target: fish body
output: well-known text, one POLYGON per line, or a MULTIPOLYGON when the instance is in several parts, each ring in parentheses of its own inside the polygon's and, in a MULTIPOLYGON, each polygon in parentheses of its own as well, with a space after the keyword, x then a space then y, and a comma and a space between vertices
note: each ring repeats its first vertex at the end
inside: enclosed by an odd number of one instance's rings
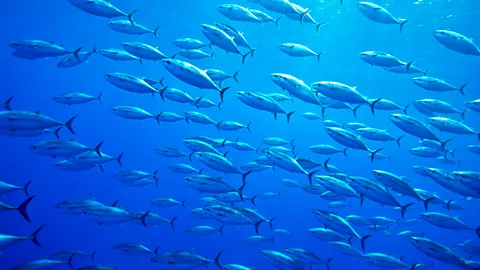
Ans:
POLYGON ((131 19, 130 17, 135 11, 130 14, 127 14, 119 9, 113 5, 109 1, 103 0, 68 0, 72 5, 81 10, 92 15, 101 17, 112 18, 125 16, 125 17, 129 16, 130 21, 131 19))
POLYGON ((389 117, 392 123, 400 129, 405 132, 413 136, 417 137, 421 139, 428 139, 436 141, 441 142, 435 134, 422 122, 410 116, 401 114, 391 114, 389 117))
POLYGON ((174 40, 173 43, 176 46, 183 49, 200 49, 202 48, 212 46, 209 44, 207 44, 197 39, 187 38, 181 38, 174 40))
POLYGON ((112 60, 119 61, 129 61, 133 60, 142 62, 140 58, 126 51, 118 49, 104 49, 97 52, 103 56, 112 60))
POLYGON ((121 44, 124 49, 124 50, 140 59, 144 59, 148 60, 159 61, 168 58, 168 57, 155 47, 151 46, 151 45, 139 42, 125 42, 121 44))
POLYGON ((398 24, 400 27, 400 32, 402 32, 403 26, 409 21, 406 19, 400 19, 395 17, 386 9, 376 4, 369 2, 358 2, 357 5, 358 8, 363 15, 372 21, 382 24, 398 24))
POLYGON ((376 51, 368 51, 364 52, 360 52, 360 58, 364 61, 372 65, 373 66, 378 66, 382 67, 387 68, 398 66, 402 66, 403 62, 393 55, 387 53, 376 51))
POLYGON ((464 93, 464 88, 469 84, 465 84, 459 87, 456 87, 451 85, 443 80, 433 77, 424 76, 420 77, 416 77, 411 80, 418 86, 424 89, 429 91, 440 92, 455 91, 459 91, 462 95, 466 95, 464 93))
POLYGON ((42 134, 45 129, 61 126, 65 126, 71 133, 75 135, 75 133, 72 128, 72 124, 76 117, 76 116, 70 118, 67 122, 63 123, 60 122, 40 113, 40 111, 35 112, 21 111, 0 111, 0 129, 7 129, 11 131, 29 131, 42 130, 42 134))
POLYGON ((74 56, 78 59, 78 54, 81 48, 77 49, 74 53, 54 43, 40 40, 23 40, 10 43, 9 46, 22 54, 31 56, 35 58, 57 57, 69 54, 74 56))
POLYGON ((57 95, 51 99, 59 103, 70 105, 84 104, 94 100, 99 100, 101 104, 101 99, 102 93, 100 93, 98 97, 93 96, 83 93, 69 92, 69 93, 57 95))
POLYGON ((111 112, 116 115, 126 119, 141 120, 152 118, 156 119, 158 117, 157 116, 150 113, 141 108, 129 106, 117 106, 112 108, 111 107, 111 112))
POLYGON ((471 55, 480 56, 480 50, 474 43, 473 39, 465 37, 461 34, 452 31, 446 30, 435 30, 433 34, 436 40, 444 46, 449 49, 466 55, 471 55))
POLYGON ((153 95, 160 92, 151 86, 142 79, 129 74, 121 73, 110 73, 105 75, 105 79, 110 83, 115 86, 123 90, 135 93, 143 94, 150 93, 153 95))
POLYGON ((289 74, 275 73, 270 74, 270 79, 277 85, 283 89, 288 91, 289 94, 307 103, 321 106, 321 104, 318 98, 318 96, 306 83, 299 79, 289 74))
POLYGON ((153 30, 149 29, 141 24, 136 22, 132 22, 131 20, 124 20, 119 19, 115 20, 112 20, 106 25, 113 30, 124 34, 134 35, 153 34, 158 40, 157 30, 158 32, 159 27, 153 30))

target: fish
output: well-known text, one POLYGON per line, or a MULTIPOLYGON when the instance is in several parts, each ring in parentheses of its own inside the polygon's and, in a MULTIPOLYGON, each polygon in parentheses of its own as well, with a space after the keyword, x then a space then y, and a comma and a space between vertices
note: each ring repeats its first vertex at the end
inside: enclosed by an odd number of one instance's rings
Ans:
POLYGON ((69 93, 57 95, 52 98, 52 100, 56 101, 56 102, 69 105, 69 106, 74 105, 81 104, 85 104, 89 102, 94 100, 98 100, 101 104, 102 91, 97 97, 93 96, 83 93, 69 92, 69 93))
POLYGON ((373 162, 375 155, 380 151, 384 148, 380 148, 375 150, 370 150, 356 135, 351 132, 341 128, 331 127, 327 127, 325 130, 330 137, 337 142, 348 148, 356 149, 361 150, 367 151, 371 153, 371 161, 373 162))
POLYGON ((416 77, 411 80, 418 86, 424 89, 429 91, 440 92, 455 91, 459 91, 463 96, 465 95, 464 90, 464 88, 469 84, 467 83, 466 83, 459 87, 456 87, 449 84, 443 80, 433 77, 424 76, 422 77, 416 77))
POLYGON ((285 90, 287 90, 290 95, 295 97, 307 103, 321 106, 321 104, 317 94, 306 83, 299 79, 289 74, 275 73, 270 74, 270 79, 278 86, 285 90))
POLYGON ((277 114, 285 114, 287 117, 287 123, 290 123, 290 117, 296 112, 294 111, 288 113, 281 107, 279 103, 272 98, 262 93, 256 92, 249 92, 241 91, 236 93, 237 98, 243 103, 248 106, 259 110, 266 111, 270 112, 274 114, 274 117, 276 120, 277 114))
POLYGON ((468 38, 459 33, 453 31, 445 30, 433 30, 433 34, 436 40, 444 46, 449 49, 466 55, 471 55, 480 56, 480 50, 471 38, 468 38))
POLYGON ((428 139, 436 141, 441 143, 443 149, 446 143, 447 142, 442 142, 429 128, 426 124, 415 118, 407 115, 401 114, 390 114, 389 118, 393 124, 406 133, 418 138, 423 139, 428 139))
POLYGON ((13 206, 0 202, 0 212, 3 212, 15 210, 19 212, 22 217, 28 222, 31 222, 31 220, 28 214, 27 209, 27 208, 30 203, 35 197, 36 196, 30 196, 18 206, 13 206))
POLYGON ((223 101, 224 92, 231 88, 229 87, 221 88, 202 70, 190 63, 184 61, 172 59, 163 59, 162 62, 167 71, 180 80, 186 83, 197 87, 201 89, 211 89, 216 90, 219 92, 221 100, 223 101))
POLYGON ((133 25, 132 15, 137 11, 135 10, 128 14, 120 10, 108 1, 104 0, 68 0, 72 5, 81 10, 92 15, 108 18, 124 17, 128 17, 133 25))
MULTIPOLYGON (((398 58, 391 54, 386 53, 377 51, 366 51, 359 54, 361 59, 366 62, 372 65, 373 66, 377 66, 385 68, 389 68, 399 66, 403 66, 404 62, 400 61, 398 58)), ((406 68, 408 71, 411 65, 412 65, 414 61, 406 64, 406 68)))
POLYGON ((87 146, 77 142, 73 140, 52 140, 50 141, 43 141, 35 144, 28 147, 28 149, 38 154, 43 155, 50 156, 54 158, 59 157, 70 157, 78 155, 88 151, 95 151, 99 157, 102 157, 101 154, 100 148, 103 144, 103 140, 99 143, 93 148, 87 146))
POLYGON ((11 184, 0 179, 0 195, 2 195, 16 191, 21 190, 23 190, 27 197, 30 197, 28 190, 29 185, 30 187, 31 181, 32 180, 27 181, 23 186, 16 186, 18 185, 11 184))
POLYGON ((369 2, 358 2, 357 5, 358 8, 361 13, 370 20, 382 24, 398 24, 400 28, 400 33, 402 32, 404 25, 410 20, 404 19, 396 18, 386 9, 376 4, 369 2))
POLYGON ((209 44, 203 42, 197 39, 189 38, 181 38, 174 40, 172 43, 176 46, 182 49, 200 49, 206 47, 210 47, 208 48, 212 49, 212 45, 211 43, 209 44))
MULTIPOLYGON (((69 120, 64 123, 62 123, 49 117, 45 115, 41 114, 40 110, 35 112, 23 111, 16 111, 10 110, 8 111, 0 111, 0 128, 5 129, 12 131, 21 131, 19 132, 27 131, 42 130, 42 134, 45 129, 56 127, 61 127, 65 126, 73 135, 76 135, 72 127, 73 122, 76 118, 76 116, 71 117, 69 120)), ((58 128, 56 133, 58 134, 58 128)))
MULTIPOLYGON (((87 61, 93 53, 97 54, 98 53, 94 44, 92 51, 88 52, 83 52, 79 51, 77 55, 65 55, 62 59, 61 58, 57 64, 57 67, 62 68, 68 68, 77 66, 87 61)), ((28 59, 34 58, 37 56, 28 56, 28 59)))
POLYGON ((209 236, 213 233, 218 232, 223 236, 223 231, 224 225, 223 225, 218 229, 214 228, 210 226, 196 226, 188 229, 185 231, 191 235, 200 236, 209 236))
POLYGON ((112 20, 106 25, 110 28, 115 31, 125 34, 135 35, 152 34, 154 35, 157 40, 158 38, 158 33, 157 33, 160 27, 160 26, 157 27, 153 30, 151 30, 139 23, 133 21, 133 15, 136 12, 129 14, 128 19, 129 20, 122 20, 120 19, 112 20))
POLYGON ((43 58, 63 56, 68 54, 72 55, 79 61, 80 61, 79 57, 79 53, 82 48, 81 47, 74 51, 70 51, 58 45, 53 42, 49 42, 40 40, 22 40, 9 43, 9 46, 20 53, 32 56, 36 59, 37 58, 43 58))
POLYGON ((375 141, 396 141, 397 144, 399 148, 401 147, 400 142, 403 137, 404 136, 401 136, 397 138, 392 137, 386 130, 374 128, 359 128, 355 130, 357 134, 358 134, 364 138, 375 141))
POLYGON ((104 49, 97 52, 103 56, 112 60, 119 61, 129 61, 133 60, 138 61, 142 64, 143 64, 142 59, 126 51, 118 49, 104 49))
POLYGON ((131 75, 123 73, 109 73, 105 75, 105 79, 110 83, 115 86, 123 90, 130 92, 141 94, 151 93, 153 97, 157 93, 160 91, 154 88, 142 79, 138 77, 131 75))
POLYGON ((244 64, 246 57, 252 52, 250 51, 246 53, 242 53, 232 37, 230 36, 222 30, 214 26, 206 24, 201 24, 202 34, 214 45, 222 49, 228 53, 229 52, 241 55, 242 59, 242 64, 244 64))
POLYGON ((125 42, 121 44, 125 51, 139 58, 139 59, 143 59, 155 61, 158 61, 169 58, 164 54, 156 47, 151 46, 151 45, 139 42, 125 42))
POLYGON ((36 246, 41 247, 43 247, 42 246, 38 240, 38 235, 45 225, 42 225, 34 231, 31 235, 27 236, 19 236, 4 234, 0 234, 0 251, 3 251, 2 252, 15 245, 26 240, 29 240, 33 242, 36 246))
POLYGON ((293 57, 301 57, 314 56, 317 58, 317 62, 319 62, 321 57, 325 51, 318 53, 315 52, 309 48, 304 45, 293 43, 285 43, 279 45, 279 49, 286 54, 293 57))

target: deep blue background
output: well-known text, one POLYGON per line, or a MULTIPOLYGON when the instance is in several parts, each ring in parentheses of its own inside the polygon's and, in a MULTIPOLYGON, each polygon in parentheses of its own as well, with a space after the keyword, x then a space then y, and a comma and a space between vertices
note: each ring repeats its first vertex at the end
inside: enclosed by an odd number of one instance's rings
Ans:
MULTIPOLYGON (((115 162, 107 164, 103 174, 97 169, 76 173, 60 171, 51 166, 58 160, 36 155, 27 149, 29 145, 51 137, 29 138, 0 137, 0 178, 20 186, 32 179, 30 193, 36 195, 29 208, 32 224, 28 224, 16 213, 0 213, 0 232, 26 236, 43 223, 47 225, 38 237, 44 248, 25 242, 6 251, 0 259, 0 270, 26 261, 42 258, 60 250, 79 249, 89 252, 97 250, 97 263, 120 265, 122 269, 154 269, 148 258, 125 257, 111 249, 113 245, 124 242, 142 242, 152 249, 159 245, 160 252, 194 248, 197 253, 212 258, 223 248, 222 263, 240 263, 256 269, 273 269, 258 251, 262 249, 277 249, 299 247, 313 251, 323 259, 333 256, 332 269, 369 268, 368 263, 358 258, 350 259, 332 250, 326 242, 318 241, 307 234, 307 229, 322 226, 309 211, 323 207, 328 202, 309 194, 283 186, 279 180, 291 177, 304 185, 307 177, 291 174, 280 170, 251 175, 245 193, 251 195, 269 191, 281 193, 281 198, 257 201, 258 210, 268 218, 276 216, 275 227, 289 230, 294 237, 278 237, 275 245, 250 246, 240 241, 254 232, 252 227, 225 226, 224 236, 194 237, 186 234, 184 230, 197 225, 221 226, 216 222, 197 219, 188 214, 188 210, 200 206, 198 193, 184 185, 181 175, 172 174, 166 167, 171 164, 188 162, 187 158, 176 160, 157 155, 152 148, 163 146, 182 147, 181 139, 195 135, 206 135, 244 141, 258 147, 264 137, 278 136, 289 140, 295 137, 298 155, 323 161, 324 157, 311 153, 307 147, 321 143, 338 145, 327 136, 320 121, 310 122, 300 115, 308 111, 320 113, 320 109, 299 101, 283 103, 287 111, 297 110, 288 126, 283 115, 275 122, 272 115, 248 108, 235 97, 235 91, 282 92, 267 76, 274 72, 288 73, 310 83, 327 79, 357 86, 359 91, 369 97, 390 99, 403 106, 421 98, 438 98, 449 102, 462 111, 465 102, 479 97, 479 57, 461 55, 445 48, 434 39, 432 30, 448 28, 480 41, 479 23, 480 3, 475 0, 442 1, 376 0, 396 16, 410 20, 400 35, 396 25, 384 26, 369 21, 357 10, 356 1, 346 0, 342 7, 337 0, 314 1, 298 0, 298 4, 311 9, 312 16, 318 21, 327 21, 316 35, 314 25, 281 19, 278 31, 272 22, 263 26, 229 21, 215 10, 223 1, 199 1, 117 0, 112 3, 126 12, 138 9, 135 20, 153 29, 160 26, 158 41, 151 35, 137 37, 118 33, 107 27, 108 19, 91 16, 77 9, 66 1, 18 1, 8 0, 1 3, 0 20, 5 29, 0 38, 4 45, 0 49, 2 72, 0 101, 14 95, 13 109, 34 111, 40 109, 43 113, 61 121, 78 114, 74 127, 77 141, 93 146, 104 139, 103 152, 115 156, 124 151, 124 169, 139 168, 148 172, 160 169, 160 187, 149 186, 138 188, 123 186, 113 179, 112 175, 121 169, 115 162), (230 73, 240 70, 238 84, 230 80, 224 84, 233 86, 226 94, 222 113, 215 108, 201 110, 216 121, 234 120, 245 124, 252 121, 252 131, 218 132, 214 127, 182 122, 158 125, 154 120, 139 122, 119 118, 108 110, 117 105, 139 106, 151 112, 170 111, 180 114, 195 107, 122 91, 109 84, 103 77, 108 72, 123 72, 138 76, 165 77, 165 84, 185 90, 195 96, 205 96, 218 102, 218 94, 213 91, 196 89, 179 81, 165 71, 161 63, 115 62, 100 55, 92 55, 88 63, 69 69, 56 68, 56 59, 27 60, 12 58, 8 42, 24 39, 39 39, 55 42, 73 50, 79 47, 90 50, 95 43, 97 49, 118 48, 123 41, 141 41, 157 46, 168 56, 178 51, 171 42, 177 38, 188 37, 204 39, 199 23, 226 22, 243 32, 252 46, 258 48, 253 59, 248 58, 242 67, 239 55, 227 55, 215 47, 215 58, 193 62, 201 68, 218 68, 230 73), (127 210, 156 210, 167 219, 179 215, 174 232, 168 225, 146 228, 130 224, 119 226, 100 226, 81 217, 65 215, 55 211, 52 207, 62 200, 94 198, 107 204, 117 200, 127 210), (431 68, 429 75, 444 79, 457 87, 468 82, 465 98, 457 92, 441 93, 427 92, 411 83, 411 76, 391 73, 370 66, 358 58, 358 52, 376 50, 391 53, 405 61, 417 60, 416 65, 422 69, 431 68), (92 95, 103 93, 103 104, 94 101, 89 104, 69 107, 52 101, 54 95, 69 91, 82 91, 92 95), (313 58, 291 58, 280 52, 276 46, 286 42, 301 43, 318 52, 326 50, 319 63, 313 58), (159 197, 187 198, 187 208, 154 209, 148 201, 159 197)), ((406 135, 399 150, 394 142, 384 144, 366 141, 370 148, 386 147, 383 153, 392 157, 390 161, 381 161, 371 164, 365 152, 349 151, 348 159, 340 155, 332 157, 332 164, 351 174, 372 178, 371 169, 381 169, 407 176, 414 187, 435 191, 443 200, 454 199, 467 206, 469 210, 453 213, 472 226, 479 225, 478 202, 461 201, 459 196, 444 189, 429 179, 420 177, 411 170, 412 164, 451 169, 459 168, 412 156, 407 149, 417 146, 418 139, 406 135)), ((426 232, 426 236, 451 247, 475 236, 473 232, 455 232, 421 224, 416 227, 393 227, 393 235, 387 238, 381 232, 367 241, 367 250, 405 256, 405 263, 432 262, 408 242, 395 236, 401 230, 413 229, 426 232)), ((388 120, 388 112, 380 112, 374 117, 366 107, 361 107, 356 120, 350 111, 327 110, 327 118, 342 123, 358 121, 374 127, 388 129, 395 138, 403 134, 388 120)), ((441 139, 454 138, 448 147, 458 149, 456 155, 462 162, 462 170, 478 170, 478 158, 466 149, 466 145, 478 143, 475 136, 455 136, 440 133, 441 139)), ((367 216, 383 215, 396 219, 400 214, 367 201, 362 209, 356 201, 352 207, 339 210, 340 215, 356 214, 367 216)), ((237 152, 232 150, 230 155, 237 166, 256 158, 255 152, 237 152)), ((25 199, 24 193, 18 192, 1 197, 2 202, 16 205, 25 199)), ((477 112, 469 112, 466 117, 465 123, 480 131, 477 112)), ((423 207, 418 202, 406 218, 417 218, 423 207)), ((233 186, 240 186, 240 176, 230 175, 225 177, 233 186)), ((267 225, 261 225, 261 233, 266 236, 273 235, 267 225)), ((261 8, 244 0, 234 2, 249 7, 261 8)), ((424 119, 411 105, 409 115, 424 119)), ((447 265, 437 263, 437 269, 452 269, 447 265)), ((79 267, 91 262, 75 261, 75 266, 79 267)), ((72 136, 63 130, 61 136, 67 139, 72 136)), ((199 168, 204 167, 195 159, 192 164, 199 168)), ((434 205, 433 210, 447 211, 434 205)), ((358 228, 361 235, 368 233, 358 228)), ((273 18, 279 15, 268 12, 273 18)))

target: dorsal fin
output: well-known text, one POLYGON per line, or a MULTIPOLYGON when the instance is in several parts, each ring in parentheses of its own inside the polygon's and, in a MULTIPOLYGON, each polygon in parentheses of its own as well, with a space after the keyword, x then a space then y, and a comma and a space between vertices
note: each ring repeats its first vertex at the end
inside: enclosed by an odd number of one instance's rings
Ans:
POLYGON ((37 114, 41 114, 41 112, 42 111, 38 110, 34 112, 37 114))

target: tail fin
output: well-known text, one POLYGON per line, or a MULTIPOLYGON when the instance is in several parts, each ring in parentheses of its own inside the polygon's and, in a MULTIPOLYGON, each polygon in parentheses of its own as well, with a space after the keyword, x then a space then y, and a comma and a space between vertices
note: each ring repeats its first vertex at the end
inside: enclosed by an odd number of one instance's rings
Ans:
POLYGON ((415 270, 417 266, 419 263, 414 263, 410 268, 411 270, 415 270))
POLYGON ((28 192, 28 188, 31 182, 31 180, 30 180, 24 185, 23 189, 27 197, 30 197, 28 192))
POLYGON ((424 76, 428 76, 427 75, 430 70, 430 68, 426 69, 423 73, 424 76))
POLYGON ((43 225, 41 226, 37 229, 30 235, 30 239, 33 243, 39 247, 42 247, 37 238, 38 234, 43 228, 46 225, 43 225))
POLYGON ((224 93, 229 89, 231 88, 229 87, 224 87, 226 88, 222 88, 220 91, 220 94, 221 102, 225 101, 224 100, 224 93))
POLYGON ((217 106, 220 111, 222 111, 221 105, 223 104, 223 101, 222 101, 218 103, 217 106))
POLYGON ((244 54, 241 54, 242 58, 242 64, 244 64, 245 60, 245 58, 252 52, 250 51, 244 54))
POLYGON ((219 229, 220 234, 223 236, 223 231, 224 225, 222 225, 219 229))
POLYGON ((277 217, 273 217, 269 220, 268 221, 269 225, 272 230, 273 228, 273 222, 276 218, 277 217))
POLYGON ((178 217, 179 216, 175 216, 175 217, 171 219, 169 223, 173 230, 175 229, 174 224, 174 223, 178 217))
POLYGON ((28 198, 23 202, 16 208, 23 217, 27 222, 31 222, 30 218, 29 217, 27 212, 27 208, 32 199, 36 197, 34 196, 32 196, 28 198))
POLYGON ((277 30, 279 27, 279 20, 283 18, 284 16, 283 15, 281 16, 275 20, 274 21, 276 25, 277 30))
POLYGON ((95 257, 96 251, 93 251, 90 257, 91 257, 92 262, 95 263, 95 257))
POLYGON ((428 211, 428 206, 431 201, 437 198, 431 197, 433 198, 429 198, 423 201, 424 205, 425 211, 428 211))
POLYGON ((255 52, 256 48, 250 48, 250 52, 249 53, 251 54, 251 58, 255 57, 254 56, 254 50, 255 52))
POLYGON ((365 235, 367 236, 363 236, 361 239, 361 244, 362 250, 365 250, 365 241, 373 235, 365 235))
POLYGON ((164 102, 165 100, 163 95, 165 91, 166 90, 170 87, 168 86, 166 86, 164 87, 159 90, 159 94, 161 97, 164 102))
POLYGON ((328 172, 330 172, 328 168, 328 164, 331 158, 329 158, 325 160, 323 164, 324 169, 328 172))
POLYGON ((442 150, 443 149, 445 149, 446 144, 452 140, 452 138, 451 138, 449 139, 448 139, 444 141, 439 142, 441 143, 442 150))
POLYGON ((326 266, 327 270, 330 270, 330 264, 333 258, 334 257, 330 257, 326 262, 326 266))
POLYGON ((402 140, 404 136, 403 135, 401 136, 397 139, 396 140, 398 147, 401 148, 401 143, 400 145, 401 138, 402 140))
POLYGON ((408 63, 407 62, 406 68, 408 74, 410 70, 410 67, 417 61, 415 60, 412 61, 408 63))
POLYGON ((247 176, 251 174, 252 172, 253 171, 249 171, 247 172, 242 174, 242 182, 245 183, 246 181, 247 176))
POLYGON ((10 111, 11 109, 10 105, 12 98, 13 100, 13 95, 12 97, 10 97, 2 104, 2 108, 3 106, 6 110, 10 111))
POLYGON ((401 206, 401 216, 403 220, 405 213, 405 212, 410 206, 414 204, 415 203, 410 203, 408 204, 407 204, 403 206, 401 206))
POLYGON ((454 200, 450 200, 446 202, 446 206, 449 211, 451 211, 451 204, 453 201, 454 200))
POLYGON ((58 128, 53 132, 56 138, 59 139, 60 139, 59 134, 59 133, 63 126, 61 126, 58 128))
POLYGON ((311 10, 307 8, 304 12, 299 14, 300 16, 300 23, 303 24, 304 17, 309 13, 310 13, 311 10))
POLYGON ((479 238, 480 236, 480 227, 477 227, 475 230, 476 233, 479 238))
POLYGON ((251 132, 250 125, 251 127, 252 122, 250 122, 246 125, 248 126, 246 127, 249 132, 251 132))
POLYGON ((465 115, 468 111, 468 109, 462 112, 460 112, 460 113, 462 120, 465 120, 465 115))
POLYGON ((371 162, 373 162, 376 154, 382 150, 383 150, 383 148, 379 148, 379 149, 372 151, 371 152, 371 162))
POLYGON ((317 23, 316 26, 316 32, 318 33, 319 32, 319 28, 327 22, 323 22, 321 23, 317 23))
POLYGON ((250 199, 250 200, 253 205, 256 206, 255 199, 256 201, 257 195, 256 195, 254 196, 250 199))
POLYGON ((263 218, 262 220, 259 221, 253 224, 255 228, 256 235, 259 235, 259 228, 260 224, 264 222, 263 218))
POLYGON ((352 109, 353 114, 356 119, 357 116, 357 111, 361 106, 362 105, 358 105, 352 109))
POLYGON ((407 108, 411 105, 407 105, 402 109, 405 115, 407 115, 407 108))
POLYGON ((321 170, 316 170, 314 171, 313 171, 309 173, 308 174, 308 179, 311 186, 312 184, 312 178, 315 174, 316 173, 321 170))
POLYGON ((71 118, 64 124, 70 132, 74 135, 76 135, 72 127, 72 124, 74 120, 75 120, 77 116, 74 116, 71 118))
POLYGON ((124 154, 124 152, 122 152, 116 159, 118 163, 122 168, 123 166, 122 161, 121 161, 124 154))
POLYGON ((158 168, 157 170, 156 170, 152 173, 152 177, 154 178, 156 186, 158 187, 158 183, 159 179, 157 176, 157 174, 159 170, 158 168))
POLYGON ((271 240, 272 244, 275 244, 275 236, 272 236, 270 240, 271 240))
POLYGON ((147 227, 146 221, 146 217, 148 216, 151 211, 148 211, 140 217, 140 219, 142 223, 145 228, 147 227))
POLYGON ((469 83, 466 83, 463 85, 458 89, 463 96, 465 96, 464 89, 468 84, 469 83))
POLYGON ((243 190, 247 183, 243 183, 243 184, 237 191, 239 195, 241 200, 243 201, 244 200, 243 197, 244 199, 243 194, 243 190))
POLYGON ((98 95, 97 99, 101 104, 103 104, 101 100, 102 94, 102 92, 100 92, 99 97, 98 95))
POLYGON ((345 148, 343 151, 344 156, 348 157, 347 156, 347 152, 348 148, 345 148))
POLYGON ((134 10, 127 15, 128 19, 132 25, 134 25, 133 16, 138 10, 134 10))
POLYGON ((293 112, 287 113, 287 123, 291 122, 290 121, 290 119, 293 113, 294 115, 295 111, 291 111, 293 112))
POLYGON ((382 100, 381 98, 379 99, 378 99, 374 101, 370 104, 371 109, 373 116, 375 113, 375 106, 378 102, 382 100))
POLYGON ((234 73, 232 77, 233 77, 233 78, 238 84, 238 76, 237 78, 239 71, 238 71, 234 73))
POLYGON ((400 34, 402 32, 404 25, 408 22, 410 21, 406 19, 403 19, 401 23, 400 24, 400 34))
POLYGON ((82 47, 81 47, 77 49, 73 52, 74 57, 80 62, 81 62, 80 58, 79 57, 79 52, 81 51, 82 47))
POLYGON ((214 262, 217 266, 218 267, 222 270, 224 269, 221 264, 220 262, 220 258, 223 251, 223 250, 219 252, 216 257, 215 256, 214 262))
POLYGON ((72 253, 69 258, 68 258, 66 262, 70 268, 75 269, 73 265, 72 264, 72 260, 75 255, 75 253, 72 253))
POLYGON ((187 199, 186 197, 181 203, 182 207, 185 208, 185 203, 187 199))
POLYGON ((320 60, 321 54, 322 56, 324 52, 325 54, 325 51, 322 52, 316 55, 317 61, 318 63, 320 60))
POLYGON ((94 150, 100 158, 104 158, 102 156, 102 154, 100 150, 101 145, 102 147, 103 141, 101 141, 101 142, 97 144, 97 145, 94 149, 94 150))
POLYGON ((160 27, 159 25, 158 28, 157 26, 153 32, 154 35, 156 39, 160 39, 158 37, 158 33, 157 33, 160 27))

